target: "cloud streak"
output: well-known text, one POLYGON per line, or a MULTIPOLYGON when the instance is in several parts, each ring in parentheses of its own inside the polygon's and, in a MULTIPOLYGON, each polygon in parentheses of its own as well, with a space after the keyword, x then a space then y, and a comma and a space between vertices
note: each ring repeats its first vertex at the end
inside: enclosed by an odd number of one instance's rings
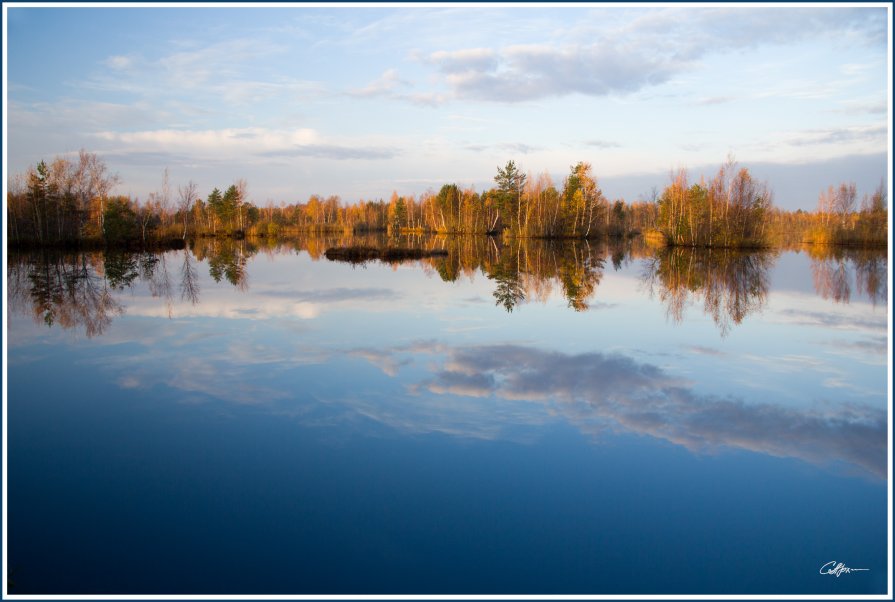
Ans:
POLYGON ((401 151, 395 148, 381 147, 354 147, 331 145, 301 145, 293 148, 261 153, 262 157, 307 157, 338 160, 381 160, 394 158, 401 155, 401 151))
POLYGON ((878 143, 885 144, 888 128, 884 125, 876 125, 874 126, 859 126, 844 128, 837 128, 808 130, 790 137, 786 140, 787 144, 794 146, 837 145, 855 143, 878 143))
MULTIPOLYGON (((857 467, 877 477, 885 479, 887 463, 887 411, 845 402, 810 408, 791 408, 768 402, 752 403, 729 397, 723 398, 696 394, 687 381, 673 377, 659 367, 619 355, 598 353, 568 354, 515 345, 498 345, 456 348, 425 344, 391 350, 391 354, 422 353, 443 355, 443 362, 433 367, 433 375, 416 386, 436 394, 551 404, 584 430, 607 428, 660 438, 696 451, 712 451, 725 448, 743 449, 780 457, 790 457, 821 465, 844 463, 857 467)), ((387 365, 388 352, 379 353, 376 365, 387 365)))
POLYGON ((607 149, 620 148, 622 145, 616 142, 608 140, 592 139, 584 143, 585 145, 601 149, 607 149))
POLYGON ((478 100, 508 102, 521 102, 547 97, 578 93, 594 96, 633 92, 645 86, 663 83, 683 67, 678 62, 660 55, 651 56, 635 48, 603 45, 557 47, 549 44, 512 46, 496 51, 486 52, 481 49, 448 53, 441 51, 430 54, 426 60, 444 74, 445 80, 456 98, 478 100))
MULTIPOLYGON (((676 9, 637 11, 642 15, 621 26, 589 25, 602 19, 582 19, 586 25, 569 29, 563 38, 582 40, 578 43, 557 44, 550 42, 492 48, 481 47, 437 50, 422 57, 421 61, 436 68, 455 99, 512 103, 573 94, 593 96, 624 95, 664 83, 696 67, 701 59, 709 55, 733 50, 750 49, 763 45, 783 45, 836 31, 839 38, 865 44, 885 43, 887 33, 883 11, 868 9, 845 10, 785 8, 758 10, 720 8, 676 9)), ((724 96, 697 100, 701 104, 718 104, 730 100, 724 96)))
POLYGON ((393 96, 396 90, 409 85, 407 81, 403 80, 395 69, 388 69, 378 78, 363 88, 355 89, 348 92, 349 96, 361 98, 365 98, 381 96, 393 96))
POLYGON ((388 159, 399 155, 400 151, 395 148, 357 144, 337 144, 324 141, 316 130, 308 128, 281 130, 249 127, 245 128, 229 128, 206 130, 183 130, 169 129, 128 132, 104 131, 94 134, 97 139, 118 146, 113 150, 118 154, 178 153, 196 157, 229 157, 252 155, 259 157, 309 157, 341 160, 358 159, 388 159))
POLYGON ((522 143, 501 143, 497 144, 470 144, 463 147, 467 150, 478 152, 493 149, 526 155, 543 150, 543 148, 522 143))

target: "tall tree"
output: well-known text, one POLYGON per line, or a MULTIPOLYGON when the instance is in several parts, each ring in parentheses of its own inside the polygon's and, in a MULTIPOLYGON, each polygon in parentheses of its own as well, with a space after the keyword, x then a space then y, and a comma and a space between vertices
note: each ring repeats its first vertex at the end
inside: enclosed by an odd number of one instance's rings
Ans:
POLYGON ((223 194, 221 205, 221 220, 227 224, 228 231, 233 229, 233 220, 237 215, 240 204, 240 199, 239 190, 235 184, 229 187, 223 194))
POLYGON ((197 184, 191 180, 184 186, 180 186, 178 189, 179 200, 178 201, 178 212, 182 215, 183 225, 183 229, 182 238, 185 239, 187 235, 189 214, 191 213, 193 204, 198 199, 197 184))
POLYGON ((500 210, 503 210, 507 220, 511 220, 514 213, 516 214, 516 223, 517 229, 521 218, 521 195, 527 176, 518 169, 513 160, 509 160, 504 168, 497 167, 497 175, 493 178, 497 184, 499 193, 498 204, 499 211, 491 230, 496 226, 500 210))
POLYGON ((207 205, 211 212, 213 234, 216 233, 216 226, 217 220, 223 211, 223 198, 219 188, 214 188, 212 192, 208 196, 207 201, 207 205))

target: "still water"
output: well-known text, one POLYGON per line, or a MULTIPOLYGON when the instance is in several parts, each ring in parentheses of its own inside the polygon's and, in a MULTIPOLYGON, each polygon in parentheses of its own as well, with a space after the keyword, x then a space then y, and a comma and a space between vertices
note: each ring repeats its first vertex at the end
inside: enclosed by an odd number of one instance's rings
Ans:
POLYGON ((358 241, 315 239, 276 244, 201 240, 187 249, 156 254, 11 254, 8 263, 8 562, 12 594, 359 594, 622 594, 817 594, 886 593, 887 560, 887 260, 885 252, 802 250, 759 254, 652 250, 640 245, 502 243, 482 238, 409 238, 398 245, 447 249, 450 255, 396 264, 331 262, 322 255, 328 246, 358 241), (821 574, 830 560, 867 571, 821 574))

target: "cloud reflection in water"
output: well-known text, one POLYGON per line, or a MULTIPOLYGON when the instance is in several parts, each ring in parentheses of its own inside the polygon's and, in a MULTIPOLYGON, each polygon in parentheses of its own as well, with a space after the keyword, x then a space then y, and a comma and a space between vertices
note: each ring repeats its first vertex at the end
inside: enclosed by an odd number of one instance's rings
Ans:
POLYGON ((672 377, 659 367, 616 354, 591 353, 569 354, 515 345, 491 345, 466 347, 416 345, 382 352, 373 363, 394 367, 395 355, 408 352, 443 355, 443 361, 435 364, 432 376, 416 385, 438 395, 543 402, 551 405, 583 430, 609 428, 621 432, 647 435, 679 444, 693 451, 712 451, 724 448, 742 449, 782 457, 793 457, 816 464, 849 463, 879 478, 885 478, 887 457, 887 412, 858 404, 840 403, 810 409, 785 407, 769 402, 751 403, 731 397, 698 395, 686 381, 672 377))

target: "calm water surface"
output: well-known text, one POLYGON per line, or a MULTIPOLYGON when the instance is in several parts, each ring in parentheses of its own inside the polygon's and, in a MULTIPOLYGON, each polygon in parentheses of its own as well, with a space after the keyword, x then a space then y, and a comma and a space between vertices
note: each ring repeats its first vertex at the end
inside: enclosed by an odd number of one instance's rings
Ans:
POLYGON ((150 594, 303 593, 595 594, 604 593, 826 594, 885 593, 887 572, 887 259, 884 253, 807 250, 762 254, 651 251, 638 245, 516 243, 505 245, 484 238, 404 240, 402 244, 449 249, 449 256, 394 265, 330 263, 321 254, 335 239, 274 245, 198 241, 191 249, 157 254, 11 254, 8 265, 8 558, 12 593, 150 594), (824 576, 819 569, 832 560, 869 571, 824 576))

